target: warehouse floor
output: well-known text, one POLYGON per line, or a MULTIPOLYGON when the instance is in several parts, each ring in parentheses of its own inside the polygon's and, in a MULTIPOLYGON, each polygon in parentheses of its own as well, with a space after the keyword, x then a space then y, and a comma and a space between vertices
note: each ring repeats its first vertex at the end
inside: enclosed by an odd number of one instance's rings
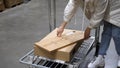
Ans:
MULTIPOLYGON (((49 0, 31 0, 30 2, 22 4, 12 8, 8 9, 0 13, 0 68, 27 68, 27 66, 20 63, 19 64, 19 59, 28 52, 32 49, 35 42, 40 40, 41 39, 46 35, 49 33, 49 27, 48 10, 47 1, 49 0)), ((63 18, 63 14, 64 8, 67 3, 67 1, 65 0, 57 0, 57 5, 56 3, 57 11, 57 18, 56 16, 57 23, 57 27, 61 23, 63 18)), ((111 60, 106 60, 107 64, 108 68, 116 68, 114 67, 110 67, 117 65, 114 63, 118 61, 114 60, 116 61, 112 61, 115 59, 112 59, 117 57, 114 47, 115 46, 110 46, 109 51, 108 49, 108 59, 110 58, 111 60), (112 56, 114 57, 109 57, 109 56, 113 55, 112 56)), ((79 15, 76 15, 77 18, 74 20, 72 20, 72 22, 76 22, 78 23, 70 23, 67 27, 67 28, 76 29, 81 29, 81 23, 78 22, 83 18, 80 16, 82 16, 81 11, 80 11, 79 15)), ((115 45, 113 43, 113 41, 111 45, 115 45)), ((86 23, 85 26, 87 25, 86 23)))

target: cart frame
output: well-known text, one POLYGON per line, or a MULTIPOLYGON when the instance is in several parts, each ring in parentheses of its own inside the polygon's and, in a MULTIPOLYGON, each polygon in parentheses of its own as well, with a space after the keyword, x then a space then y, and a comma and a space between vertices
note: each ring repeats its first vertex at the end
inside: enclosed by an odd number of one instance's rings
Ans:
POLYGON ((86 57, 92 49, 94 46, 95 48, 95 37, 91 36, 90 38, 86 40, 81 44, 79 48, 74 55, 70 62, 67 62, 60 60, 55 59, 51 59, 39 56, 35 56, 34 54, 34 50, 32 50, 25 55, 21 58, 19 60, 20 62, 29 66, 29 68, 79 68, 79 66, 83 61, 84 63, 84 61, 86 57), (47 66, 48 64, 51 65, 48 63, 52 63, 51 62, 58 65, 55 66, 57 67, 53 67, 47 66), (41 60, 45 61, 44 62, 40 64, 41 60), (60 66, 61 64, 61 67, 56 66, 59 65, 60 66), (65 67, 62 67, 63 66, 65 67))

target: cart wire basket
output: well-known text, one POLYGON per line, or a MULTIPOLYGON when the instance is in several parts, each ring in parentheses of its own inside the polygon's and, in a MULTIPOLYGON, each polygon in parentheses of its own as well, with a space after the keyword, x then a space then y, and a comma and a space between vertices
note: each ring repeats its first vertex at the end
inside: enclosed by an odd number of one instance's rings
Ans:
POLYGON ((84 62, 86 57, 92 49, 93 48, 95 47, 95 37, 92 36, 88 39, 83 41, 83 42, 78 49, 74 55, 74 57, 72 58, 70 62, 66 62, 61 60, 53 59, 46 58, 41 56, 35 56, 34 53, 34 49, 29 52, 21 58, 19 59, 20 63, 22 63, 28 65, 29 68, 79 68, 81 63, 83 63, 84 62))

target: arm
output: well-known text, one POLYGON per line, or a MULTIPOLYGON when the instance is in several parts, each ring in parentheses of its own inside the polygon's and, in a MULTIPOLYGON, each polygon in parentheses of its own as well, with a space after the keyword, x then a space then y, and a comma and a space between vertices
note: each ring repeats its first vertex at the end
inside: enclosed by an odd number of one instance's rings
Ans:
POLYGON ((57 31, 57 36, 60 37, 61 36, 63 32, 65 27, 67 24, 72 18, 76 12, 78 7, 79 7, 79 0, 69 0, 69 1, 64 11, 64 18, 63 16, 64 20, 63 23, 60 25, 57 31))
POLYGON ((76 12, 79 6, 80 2, 80 0, 69 0, 69 1, 66 7, 65 8, 64 13, 64 17, 63 17, 65 22, 67 22, 68 23, 72 18, 76 12))
POLYGON ((91 29, 94 28, 98 27, 101 21, 102 20, 103 20, 105 13, 106 10, 108 5, 108 0, 97 0, 96 4, 97 4, 95 8, 95 11, 93 15, 90 19, 90 25, 86 28, 84 36, 84 40, 85 39, 89 38, 91 29))
POLYGON ((95 11, 90 19, 90 23, 89 28, 94 28, 98 27, 100 23, 104 18, 106 10, 108 6, 108 1, 110 0, 97 0, 96 3, 95 11))

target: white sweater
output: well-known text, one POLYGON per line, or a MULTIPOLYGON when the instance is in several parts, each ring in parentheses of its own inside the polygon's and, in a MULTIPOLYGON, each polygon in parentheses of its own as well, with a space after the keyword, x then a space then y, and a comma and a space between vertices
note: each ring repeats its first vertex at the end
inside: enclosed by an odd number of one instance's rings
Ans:
POLYGON ((84 4, 86 4, 85 14, 88 19, 90 20, 90 24, 89 26, 90 28, 94 28, 98 26, 100 23, 100 21, 104 19, 106 21, 110 22, 110 23, 115 25, 119 27, 120 27, 120 0, 69 0, 69 1, 64 11, 64 21, 69 22, 76 12, 79 6, 83 9, 84 7, 85 9, 84 4))

